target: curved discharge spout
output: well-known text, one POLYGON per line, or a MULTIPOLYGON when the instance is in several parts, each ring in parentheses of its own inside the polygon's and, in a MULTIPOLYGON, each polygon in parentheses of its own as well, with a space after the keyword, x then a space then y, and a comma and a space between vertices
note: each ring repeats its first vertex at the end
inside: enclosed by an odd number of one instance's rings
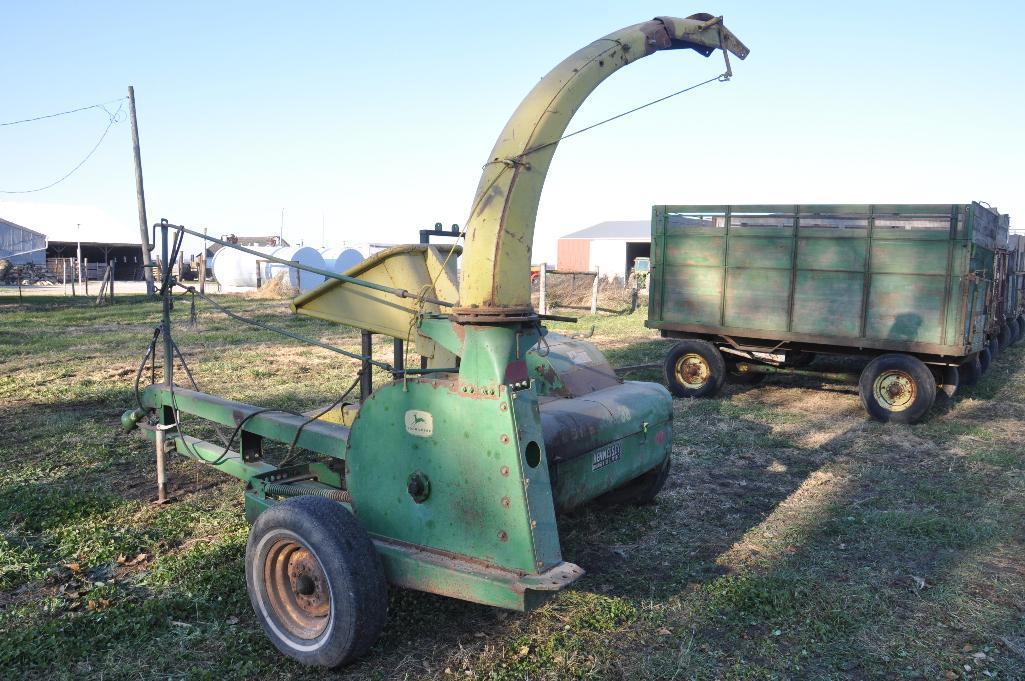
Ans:
MULTIPOLYGON (((620 68, 660 50, 690 48, 708 57, 718 48, 743 60, 750 51, 725 28, 721 18, 701 13, 685 19, 661 17, 616 31, 573 54, 548 73, 521 102, 499 137, 485 167, 466 224, 466 248, 460 282, 460 314, 524 316, 532 312, 529 285, 529 266, 536 215, 541 192, 557 144, 580 105, 600 83, 620 68)), ((727 54, 727 77, 730 72, 727 54)))

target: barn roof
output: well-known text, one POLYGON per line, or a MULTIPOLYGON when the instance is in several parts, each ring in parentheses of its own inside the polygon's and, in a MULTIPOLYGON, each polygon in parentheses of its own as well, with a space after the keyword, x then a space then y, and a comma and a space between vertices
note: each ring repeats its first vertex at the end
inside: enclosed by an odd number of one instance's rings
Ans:
POLYGON ((573 239, 622 239, 632 241, 650 241, 650 221, 606 221, 566 235, 560 238, 573 239))
POLYGON ((136 242, 139 238, 138 223, 128 219, 121 219, 113 217, 98 207, 87 205, 63 204, 55 204, 0 201, 0 213, 8 220, 35 231, 46 235, 50 241, 76 241, 102 243, 119 243, 136 242))
MULTIPOLYGON (((637 221, 605 221, 584 229, 565 235, 560 239, 602 239, 621 240, 639 242, 650 242, 651 224, 649 220, 639 220, 637 221)), ((676 215, 671 215, 669 223, 675 225, 696 224, 706 224, 699 219, 676 215)))
POLYGON ((45 235, 41 233, 0 217, 0 227, 11 229, 23 230, 32 235, 45 238, 45 235))

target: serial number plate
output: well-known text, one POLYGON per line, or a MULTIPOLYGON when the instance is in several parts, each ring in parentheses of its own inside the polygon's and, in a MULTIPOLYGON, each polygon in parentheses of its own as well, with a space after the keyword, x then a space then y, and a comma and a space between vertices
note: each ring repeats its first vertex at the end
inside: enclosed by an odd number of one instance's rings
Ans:
POLYGON ((621 459, 622 452, 622 444, 617 442, 598 450, 593 453, 592 464, 592 471, 596 471, 621 459))

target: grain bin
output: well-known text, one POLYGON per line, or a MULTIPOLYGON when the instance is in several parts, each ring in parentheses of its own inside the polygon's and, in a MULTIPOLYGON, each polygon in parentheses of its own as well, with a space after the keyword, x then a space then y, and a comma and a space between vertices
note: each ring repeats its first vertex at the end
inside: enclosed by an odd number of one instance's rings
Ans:
POLYGON ((326 268, 337 273, 343 273, 361 262, 365 259, 363 254, 360 251, 353 248, 321 248, 320 252, 325 262, 326 268))
MULTIPOLYGON (((232 248, 221 248, 214 255, 211 266, 215 278, 221 286, 238 287, 257 287, 257 263, 258 257, 232 248)), ((258 247, 254 246, 249 248, 267 254, 273 253, 279 247, 258 247)))
MULTIPOLYGON (((288 272, 287 279, 290 286, 303 292, 310 291, 324 282, 324 276, 308 272, 301 272, 293 267, 271 262, 263 265, 263 281, 269 281, 283 272, 288 272)), ((271 254, 276 258, 293 261, 305 266, 322 269, 326 269, 325 260, 316 249, 309 247, 300 247, 286 246, 274 250, 271 254)))

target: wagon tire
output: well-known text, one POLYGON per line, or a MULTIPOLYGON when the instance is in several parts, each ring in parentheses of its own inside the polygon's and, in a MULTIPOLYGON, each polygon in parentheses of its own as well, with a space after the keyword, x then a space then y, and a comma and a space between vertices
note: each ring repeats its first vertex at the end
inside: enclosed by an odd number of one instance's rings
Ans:
POLYGON ((597 497, 595 501, 601 506, 607 507, 629 505, 640 506, 652 503, 665 485, 668 478, 671 466, 671 456, 667 456, 665 460, 656 467, 626 483, 597 497))
POLYGON ((755 372, 742 372, 737 369, 737 365, 742 362, 735 360, 727 360, 724 358, 727 373, 726 378, 728 382, 739 385, 756 385, 762 382, 766 378, 766 374, 755 372))
POLYGON ((664 366, 666 382, 671 393, 677 397, 710 397, 715 395, 722 389, 726 376, 725 362, 719 350, 712 343, 703 340, 687 339, 679 342, 669 351, 664 366))
POLYGON ((1011 345, 1012 339, 1011 331, 1008 324, 1004 323, 1001 327, 997 336, 997 341, 1001 352, 1011 345))
POLYGON ((960 379, 960 385, 966 387, 973 386, 977 384, 983 372, 982 356, 985 352, 988 356, 988 350, 985 349, 970 359, 961 364, 958 368, 960 379))
POLYGON ((1017 323, 1019 331, 1019 338, 1025 338, 1025 316, 1019 316, 1017 319, 1017 323))
POLYGON ((859 380, 859 395, 865 409, 872 418, 884 422, 912 424, 922 419, 935 402, 937 390, 936 380, 929 368, 918 358, 904 354, 892 353, 876 357, 864 369, 859 380))
POLYGON ((979 376, 985 375, 992 364, 992 357, 989 348, 983 348, 977 355, 979 362, 979 376))
POLYGON ((379 556, 368 534, 344 506, 327 498, 300 495, 280 502, 261 513, 251 529, 246 551, 246 579, 248 592, 257 618, 267 636, 280 652, 306 665, 335 668, 366 653, 377 639, 385 623, 387 611, 387 585, 379 556))
POLYGON ((1009 345, 1013 346, 1021 340, 1022 335, 1017 322, 1017 319, 1012 319, 1007 324, 1009 332, 1009 345))
POLYGON ((960 386, 960 373, 958 367, 950 366, 940 366, 934 367, 933 372, 937 385, 937 397, 943 399, 952 400, 960 386))
POLYGON ((815 359, 815 353, 800 351, 789 353, 787 353, 784 365, 795 368, 803 368, 809 366, 815 359))

